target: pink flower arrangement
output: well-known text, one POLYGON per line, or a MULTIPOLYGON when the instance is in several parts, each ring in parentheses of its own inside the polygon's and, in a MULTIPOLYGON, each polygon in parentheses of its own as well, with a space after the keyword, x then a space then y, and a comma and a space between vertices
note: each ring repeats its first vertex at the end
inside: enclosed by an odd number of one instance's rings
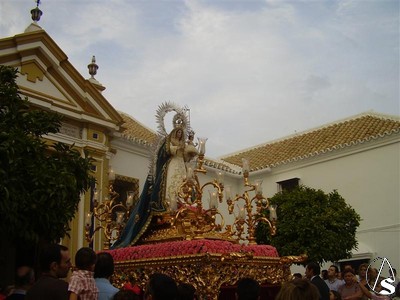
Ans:
POLYGON ((250 253, 254 256, 265 257, 279 257, 278 253, 275 247, 268 245, 246 245, 234 244, 228 241, 214 240, 208 240, 205 239, 201 240, 195 240, 166 242, 157 244, 142 245, 123 248, 108 251, 112 254, 115 261, 122 261, 142 259, 192 255, 206 253, 216 253, 220 254, 239 253, 250 253))

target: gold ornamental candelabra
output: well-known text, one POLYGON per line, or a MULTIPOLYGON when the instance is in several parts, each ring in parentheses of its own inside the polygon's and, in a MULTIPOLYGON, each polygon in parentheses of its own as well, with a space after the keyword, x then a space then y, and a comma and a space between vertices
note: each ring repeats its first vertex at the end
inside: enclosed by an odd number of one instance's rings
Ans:
POLYGON ((221 203, 223 198, 223 183, 215 179, 202 185, 201 186, 196 172, 202 172, 202 169, 195 169, 193 173, 185 179, 178 192, 178 196, 182 203, 185 203, 175 213, 173 225, 180 223, 180 224, 188 234, 188 238, 192 239, 201 239, 205 238, 205 234, 212 232, 217 232, 221 231, 224 225, 224 220, 222 215, 218 210, 218 202, 221 203), (209 201, 209 209, 204 209, 202 200, 203 195, 208 187, 212 187, 215 191, 209 191, 210 196, 209 201), (221 218, 221 222, 219 225, 216 220, 218 214, 221 218))
POLYGON ((109 180, 108 197, 105 197, 103 201, 99 203, 97 190, 94 194, 93 205, 93 212, 88 212, 85 221, 85 238, 88 243, 92 242, 96 232, 102 231, 104 235, 104 240, 103 244, 105 250, 109 249, 113 241, 118 239, 123 228, 130 215, 133 202, 133 194, 127 194, 126 206, 119 201, 119 194, 114 189, 114 179, 109 180), (98 225, 92 231, 92 219, 97 220, 98 225))
POLYGON ((272 205, 269 203, 269 199, 264 197, 262 191, 262 180, 256 180, 254 184, 249 182, 249 164, 247 159, 243 159, 243 172, 244 186, 248 189, 241 195, 236 194, 236 196, 232 199, 229 187, 227 187, 226 194, 229 214, 234 213, 234 209, 235 203, 238 209, 238 213, 235 216, 235 220, 233 224, 234 231, 233 233, 238 240, 247 240, 250 245, 256 244, 255 232, 258 223, 263 222, 269 224, 271 235, 275 235, 277 222, 276 205, 272 205), (269 218, 262 215, 261 211, 265 209, 269 210, 269 218), (245 232, 245 224, 247 228, 247 236, 244 236, 245 232), (249 192, 254 192, 255 196, 251 197, 249 192), (240 208, 238 204, 244 202, 244 205, 240 208))
POLYGON ((263 222, 269 224, 271 235, 275 235, 277 222, 276 205, 271 205, 266 197, 263 196, 262 189, 262 180, 256 180, 254 184, 249 182, 249 168, 247 159, 243 159, 243 164, 244 184, 247 189, 242 195, 237 195, 232 199, 229 185, 226 188, 226 200, 228 207, 229 214, 234 213, 235 203, 238 208, 238 212, 232 225, 228 225, 224 228, 224 217, 218 210, 218 203, 222 203, 224 188, 222 172, 217 172, 216 178, 202 185, 199 183, 198 173, 206 174, 208 172, 203 168, 205 145, 206 139, 199 138, 199 151, 196 167, 188 167, 186 179, 183 182, 178 191, 178 206, 176 211, 171 210, 172 220, 171 224, 181 232, 186 234, 186 239, 219 238, 238 242, 241 240, 247 240, 250 245, 256 244, 255 232, 258 223, 263 222), (204 209, 202 199, 208 189, 209 195, 209 209, 204 209), (269 210, 269 216, 264 216, 260 213, 265 209, 269 210), (216 216, 220 217, 221 221, 217 223, 216 216), (244 202, 244 204, 240 209, 239 204, 244 202), (256 193, 252 198, 250 192, 256 193), (223 233, 221 229, 226 229, 223 233), (247 228, 247 236, 245 234, 247 228))
MULTIPOLYGON (((177 240, 209 239, 229 241, 235 243, 246 240, 251 245, 256 244, 255 233, 258 222, 268 223, 272 235, 275 235, 277 222, 276 206, 270 205, 269 201, 262 193, 262 180, 256 180, 254 184, 249 182, 249 173, 248 162, 244 160, 244 184, 247 189, 242 195, 237 195, 232 199, 229 186, 224 187, 224 172, 218 171, 214 179, 201 185, 198 175, 208 173, 204 166, 204 159, 206 138, 199 138, 199 148, 196 162, 188 162, 186 166, 186 175, 176 192, 176 196, 169 199, 169 211, 156 215, 151 222, 146 233, 141 238, 138 242, 149 244, 177 240), (236 205, 238 213, 235 218, 233 223, 225 226, 224 216, 218 209, 219 203, 223 202, 225 191, 229 215, 233 213, 236 205), (267 209, 269 213, 266 217, 260 213, 267 209), (202 200, 208 196, 208 205, 202 200), (255 192, 254 197, 250 196, 250 192, 255 192), (244 203, 243 207, 238 206, 244 203)), ((92 215, 88 214, 86 226, 86 237, 88 241, 92 241, 94 232, 102 229, 105 237, 104 249, 109 249, 112 240, 118 239, 125 222, 129 216, 132 203, 127 201, 127 206, 117 202, 118 195, 114 190, 111 182, 109 192, 110 198, 100 203, 94 201, 93 217, 101 223, 90 236, 91 222, 92 215), (117 215, 116 221, 112 220, 113 212, 118 208, 123 209, 117 215)))
POLYGON ((207 173, 203 166, 204 160, 206 138, 198 138, 199 142, 199 152, 197 160, 197 167, 188 166, 187 170, 187 174, 178 191, 179 206, 176 212, 172 212, 173 216, 172 225, 181 228, 181 231, 186 232, 186 239, 203 239, 207 234, 221 231, 224 225, 224 219, 222 215, 218 210, 218 203, 222 203, 223 197, 223 181, 222 174, 215 179, 202 185, 200 183, 197 173, 207 173), (208 189, 209 195, 209 209, 204 209, 202 199, 208 189), (219 224, 216 221, 217 216, 220 216, 221 220, 219 224))

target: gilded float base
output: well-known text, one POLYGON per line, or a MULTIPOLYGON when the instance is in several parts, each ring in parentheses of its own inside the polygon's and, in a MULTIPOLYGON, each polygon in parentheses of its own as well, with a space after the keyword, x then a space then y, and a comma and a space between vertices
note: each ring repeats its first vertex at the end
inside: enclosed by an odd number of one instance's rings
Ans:
POLYGON ((305 257, 300 256, 282 257, 260 257, 254 256, 250 253, 230 253, 226 254, 216 253, 203 253, 197 254, 178 256, 141 259, 126 261, 116 261, 115 266, 115 272, 112 281, 116 286, 120 286, 129 281, 144 289, 148 280, 150 275, 154 273, 163 273, 168 275, 175 279, 178 283, 183 282, 192 284, 196 289, 200 299, 218 299, 219 292, 222 286, 226 285, 229 286, 235 285, 240 278, 249 277, 256 279, 261 284, 265 284, 280 285, 291 278, 290 267, 292 263, 305 261, 305 257))
POLYGON ((201 225, 197 224, 196 212, 189 209, 181 209, 176 217, 171 215, 170 213, 165 213, 154 216, 148 229, 139 240, 138 244, 151 244, 160 243, 168 241, 175 241, 203 239, 228 241, 234 243, 238 243, 238 240, 232 237, 231 231, 227 230, 223 232, 220 230, 216 231, 215 220, 210 216, 204 213, 201 225), (198 230, 199 226, 202 230, 198 230))

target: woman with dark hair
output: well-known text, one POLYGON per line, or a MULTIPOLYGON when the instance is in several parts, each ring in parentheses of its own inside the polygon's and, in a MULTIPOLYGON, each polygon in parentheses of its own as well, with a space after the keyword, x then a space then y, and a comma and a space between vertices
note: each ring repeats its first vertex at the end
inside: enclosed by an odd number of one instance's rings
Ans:
POLYGON ((355 275, 352 269, 345 269, 344 274, 344 280, 345 284, 339 287, 338 291, 340 294, 343 300, 356 300, 361 299, 361 298, 363 294, 358 283, 355 278, 355 275))

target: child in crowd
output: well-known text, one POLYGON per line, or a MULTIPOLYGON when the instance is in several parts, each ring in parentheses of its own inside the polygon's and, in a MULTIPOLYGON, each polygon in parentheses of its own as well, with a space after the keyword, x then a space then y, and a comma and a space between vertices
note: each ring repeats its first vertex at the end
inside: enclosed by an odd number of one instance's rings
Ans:
POLYGON ((69 290, 70 294, 69 300, 98 300, 98 289, 95 282, 94 276, 94 270, 96 262, 96 253, 92 249, 87 247, 83 247, 76 252, 75 259, 75 263, 77 270, 73 272, 71 278, 68 290, 69 290))

